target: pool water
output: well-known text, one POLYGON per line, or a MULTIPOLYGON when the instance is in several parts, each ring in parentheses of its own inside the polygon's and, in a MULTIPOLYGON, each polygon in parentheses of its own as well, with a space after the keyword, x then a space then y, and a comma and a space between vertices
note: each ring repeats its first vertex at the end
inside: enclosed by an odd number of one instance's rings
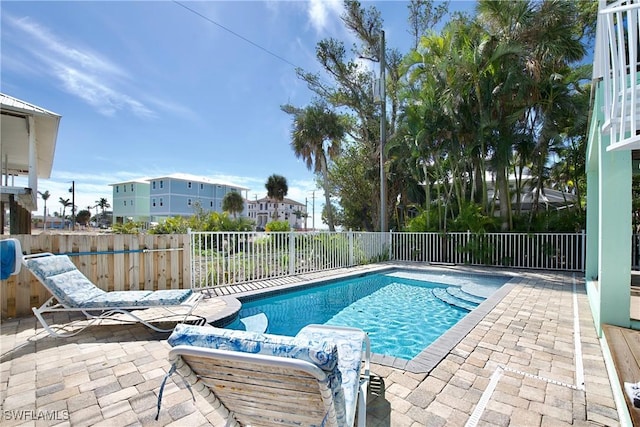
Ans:
POLYGON ((506 282, 510 278, 493 276, 457 276, 449 274, 445 277, 429 274, 395 272, 373 274, 331 282, 325 285, 315 286, 242 302, 242 307, 236 319, 225 328, 251 330, 281 335, 294 336, 305 326, 311 323, 357 327, 365 330, 369 335, 373 352, 409 360, 414 357, 454 325, 493 291, 506 282), (467 288, 472 289, 473 295, 462 291, 467 288), (459 303, 460 295, 466 300, 459 303))

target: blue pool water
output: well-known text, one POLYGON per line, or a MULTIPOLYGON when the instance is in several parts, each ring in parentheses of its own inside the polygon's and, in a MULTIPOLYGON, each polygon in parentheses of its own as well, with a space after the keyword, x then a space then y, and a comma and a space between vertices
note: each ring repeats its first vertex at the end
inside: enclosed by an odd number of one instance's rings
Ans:
POLYGON ((494 291, 508 281, 510 277, 449 274, 445 275, 416 272, 395 271, 397 272, 373 274, 331 282, 326 284, 292 291, 243 302, 237 318, 225 328, 244 330, 253 330, 281 335, 295 336, 302 327, 312 323, 358 327, 366 331, 369 335, 373 352, 405 359, 412 359, 456 323, 494 291))

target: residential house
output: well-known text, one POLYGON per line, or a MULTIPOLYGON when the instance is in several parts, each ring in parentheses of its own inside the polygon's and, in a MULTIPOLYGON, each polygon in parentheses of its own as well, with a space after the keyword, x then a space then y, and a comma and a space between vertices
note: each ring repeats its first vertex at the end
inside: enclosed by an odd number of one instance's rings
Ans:
POLYGON ((264 229, 267 223, 274 220, 277 216, 277 221, 288 221, 292 229, 300 229, 304 228, 305 220, 307 213, 306 205, 296 201, 286 198, 281 202, 266 197, 254 200, 246 200, 247 214, 248 218, 254 220, 257 229, 264 229))
MULTIPOLYGON (((587 184, 587 235, 585 273, 586 289, 594 320, 610 375, 615 378, 616 372, 610 350, 613 343, 609 343, 604 332, 605 324, 640 330, 640 297, 632 295, 631 287, 634 276, 631 271, 632 253, 632 195, 633 157, 637 158, 640 145, 640 52, 638 46, 640 38, 640 0, 622 0, 610 2, 600 0, 597 21, 593 69, 591 111, 586 158, 587 184)), ((624 393, 618 381, 611 381, 621 425, 632 425, 629 412, 625 412, 624 393)))
POLYGON ((112 192, 113 223, 121 224, 132 221, 150 223, 150 187, 149 178, 142 178, 135 180, 112 184, 112 192))
POLYGON ((212 180, 208 178, 185 174, 178 173, 158 177, 141 179, 111 184, 113 188, 113 216, 115 224, 132 221, 141 221, 147 223, 158 222, 171 217, 179 216, 188 217, 193 215, 199 207, 205 212, 222 212, 222 202, 225 195, 230 192, 235 191, 240 193, 248 191, 248 188, 229 183, 212 180))
POLYGON ((2 185, 0 187, 0 233, 4 233, 5 213, 8 207, 10 222, 10 234, 31 234, 32 214, 38 208, 38 179, 49 179, 51 174, 58 131, 61 116, 5 94, 0 93, 0 141, 0 165, 2 185), (28 177, 27 185, 15 185, 14 177, 28 177))

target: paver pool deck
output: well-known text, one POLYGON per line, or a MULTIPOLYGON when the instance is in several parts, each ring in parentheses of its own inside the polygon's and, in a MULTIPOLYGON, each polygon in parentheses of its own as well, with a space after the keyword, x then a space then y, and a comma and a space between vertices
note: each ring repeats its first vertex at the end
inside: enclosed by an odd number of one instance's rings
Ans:
MULTIPOLYGON (((368 397, 367 426, 508 426, 619 425, 616 406, 581 275, 546 271, 518 271, 499 295, 478 310, 472 322, 462 326, 457 338, 448 337, 449 350, 437 352, 437 360, 427 359, 405 362, 374 355, 371 372, 384 383, 383 390, 368 397)), ((145 426, 224 426, 225 422, 197 393, 194 399, 177 374, 170 377, 165 388, 159 419, 155 420, 160 384, 169 369, 167 334, 154 332, 140 325, 93 325, 75 337, 54 339, 46 334, 34 317, 3 321, 0 333, 0 425, 145 426)), ((210 297, 197 308, 209 318, 229 312, 229 298, 210 297)), ((304 276, 290 281, 289 286, 302 283, 304 276)), ((500 269, 483 269, 487 272, 505 273, 500 269)), ((242 290, 253 292, 260 287, 252 286, 242 290)))

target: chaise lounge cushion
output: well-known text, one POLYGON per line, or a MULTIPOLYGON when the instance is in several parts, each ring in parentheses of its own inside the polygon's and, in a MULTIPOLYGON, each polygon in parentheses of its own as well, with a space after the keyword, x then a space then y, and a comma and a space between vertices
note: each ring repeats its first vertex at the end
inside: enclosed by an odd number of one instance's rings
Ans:
POLYGON ((194 292, 190 289, 165 290, 151 291, 121 291, 107 292, 97 287, 81 273, 67 255, 30 258, 25 261, 26 265, 40 280, 44 282, 58 301, 68 307, 77 308, 114 308, 149 307, 165 305, 177 305, 188 299, 194 292))
POLYGON ((344 392, 345 406, 347 411, 346 415, 347 419, 353 419, 357 405, 358 390, 360 383, 360 374, 362 363, 362 350, 365 337, 364 331, 352 329, 332 329, 329 324, 328 327, 319 327, 315 325, 304 326, 295 338, 308 340, 312 342, 330 341, 336 344, 338 355, 338 368, 341 372, 342 386, 344 392))
POLYGON ((180 324, 176 326, 168 341, 171 346, 185 345, 241 352, 293 358, 309 362, 328 372, 332 372, 336 368, 338 355, 336 346, 329 342, 318 342, 313 345, 306 339, 296 339, 292 337, 259 333, 247 331, 240 331, 217 328, 210 326, 196 326, 180 324))

